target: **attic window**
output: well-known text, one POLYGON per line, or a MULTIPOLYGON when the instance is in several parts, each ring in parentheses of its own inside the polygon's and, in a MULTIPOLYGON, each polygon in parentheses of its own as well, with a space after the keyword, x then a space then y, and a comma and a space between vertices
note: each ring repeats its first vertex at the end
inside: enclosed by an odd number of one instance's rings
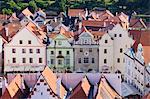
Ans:
POLYGON ((40 85, 40 83, 37 83, 37 85, 40 85))
POLYGON ((34 87, 34 91, 37 91, 36 87, 35 89, 34 87))
POLYGON ((48 91, 50 91, 49 87, 47 90, 48 91))
POLYGON ((44 85, 47 85, 47 83, 44 83, 44 85))
POLYGON ((44 79, 40 79, 40 82, 44 82, 44 79))

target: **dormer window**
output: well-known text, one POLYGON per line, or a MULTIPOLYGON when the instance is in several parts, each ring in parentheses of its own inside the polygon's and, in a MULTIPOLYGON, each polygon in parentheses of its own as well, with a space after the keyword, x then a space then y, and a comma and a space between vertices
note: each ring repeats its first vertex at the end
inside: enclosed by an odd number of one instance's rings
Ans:
POLYGON ((21 40, 19 40, 19 44, 23 44, 23 41, 21 40))

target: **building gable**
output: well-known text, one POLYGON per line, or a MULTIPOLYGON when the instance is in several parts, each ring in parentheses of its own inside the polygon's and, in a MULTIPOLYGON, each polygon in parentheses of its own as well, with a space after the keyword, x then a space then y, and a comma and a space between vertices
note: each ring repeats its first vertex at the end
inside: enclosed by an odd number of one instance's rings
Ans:
POLYGON ((54 99, 59 99, 59 98, 55 93, 54 91, 53 93, 53 91, 47 83, 47 82, 42 75, 41 75, 38 80, 36 84, 32 90, 29 97, 33 99, 36 99, 41 98, 42 99, 42 98, 46 99, 47 98, 51 99, 56 98, 54 99))
POLYGON ((71 47, 71 45, 68 40, 64 35, 60 34, 58 34, 52 41, 50 45, 48 46, 53 47, 71 47))
POLYGON ((40 41, 36 35, 25 27, 19 31, 18 30, 18 34, 17 32, 15 36, 14 36, 10 42, 9 44, 8 42, 8 45, 12 45, 17 46, 20 44, 20 40, 22 40, 22 44, 19 46, 39 46, 43 46, 42 42, 40 41), (28 42, 30 39, 31 43, 30 45, 28 43, 28 42))

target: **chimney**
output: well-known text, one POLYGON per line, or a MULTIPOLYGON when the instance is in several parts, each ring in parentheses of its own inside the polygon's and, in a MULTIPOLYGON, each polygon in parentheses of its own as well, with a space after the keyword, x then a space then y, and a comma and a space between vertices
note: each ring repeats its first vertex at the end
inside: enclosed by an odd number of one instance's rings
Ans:
POLYGON ((88 11, 86 7, 85 16, 86 18, 88 15, 88 11))
POLYGON ((57 17, 54 17, 54 21, 57 22, 57 17))
POLYGON ((5 26, 5 30, 7 38, 9 36, 8 29, 9 28, 5 26))
POLYGON ((118 12, 116 12, 116 17, 118 14, 118 12))

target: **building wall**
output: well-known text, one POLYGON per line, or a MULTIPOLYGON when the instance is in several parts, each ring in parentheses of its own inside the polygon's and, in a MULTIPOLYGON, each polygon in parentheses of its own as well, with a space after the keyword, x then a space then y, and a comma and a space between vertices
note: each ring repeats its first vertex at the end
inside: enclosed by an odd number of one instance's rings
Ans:
POLYGON ((124 57, 124 52, 126 52, 129 47, 130 49, 130 45, 131 46, 133 42, 132 40, 128 35, 128 34, 127 30, 123 29, 118 23, 113 29, 108 32, 110 36, 114 39, 113 42, 114 40, 113 47, 113 51, 114 59, 113 57, 114 65, 114 70, 112 71, 116 72, 118 70, 122 72, 120 73, 124 73, 124 68, 125 70, 124 63, 124 59, 125 55, 124 57), (119 51, 122 49, 122 52, 119 51))
POLYGON ((3 48, 2 47, 3 43, 1 35, 0 38, 0 74, 2 71, 2 61, 3 63, 2 54, 2 50, 3 48))
POLYGON ((12 39, 9 43, 4 45, 4 51, 5 49, 4 56, 5 60, 4 64, 5 66, 4 71, 42 71, 44 67, 46 64, 45 59, 46 61, 46 49, 45 47, 41 42, 36 36, 36 35, 30 32, 27 28, 24 28, 18 32, 12 39), (33 63, 29 62, 29 58, 33 58, 33 63), (16 63, 13 63, 13 58, 16 58, 16 63), (39 58, 42 58, 42 62, 40 64, 39 62, 39 58), (23 62, 23 58, 25 58, 26 62, 24 64, 23 62), (40 51, 40 53, 37 53, 37 49, 41 50, 40 51), (15 49, 15 53, 13 53, 12 49, 15 49), (22 52, 22 49, 26 50, 25 51, 25 53, 22 52), (31 53, 30 53, 29 49, 30 51, 31 48, 33 52, 31 53), (28 44, 29 41, 31 41, 31 44, 28 44), (20 39, 22 42, 22 44, 20 44, 20 39))
POLYGON ((99 71, 102 72, 112 72, 113 66, 113 41, 110 36, 109 36, 107 33, 103 35, 99 42, 99 71), (103 61, 107 60, 106 61, 106 62, 103 61))
POLYGON ((52 40, 51 44, 48 46, 47 53, 47 63, 49 67, 53 68, 55 66, 57 69, 62 70, 67 69, 69 67, 72 71, 73 69, 74 63, 73 48, 66 37, 60 34, 56 36, 56 38, 52 40), (59 62, 57 61, 62 60, 62 64, 57 63, 59 62), (52 58, 54 62, 53 63, 52 65, 52 58), (62 58, 58 57, 61 56, 62 56, 62 58), (66 62, 67 60, 68 62, 68 63, 66 62), (53 55, 52 53, 53 51, 53 55), (67 53, 68 52, 70 53, 67 53))
MULTIPOLYGON (((145 94, 144 93, 145 80, 144 82, 145 75, 145 68, 143 64, 141 63, 140 62, 138 59, 136 59, 136 56, 134 56, 135 58, 132 58, 126 55, 125 58, 125 80, 128 84, 133 85, 141 94, 145 94)), ((129 55, 131 55, 130 53, 129 55)))
POLYGON ((76 71, 80 69, 86 72, 90 69, 92 69, 96 71, 98 71, 99 67, 98 64, 99 66, 99 54, 98 49, 99 51, 98 43, 94 41, 94 38, 92 34, 88 32, 84 32, 80 34, 79 37, 78 41, 74 41, 74 46, 73 44, 74 52, 74 59, 75 69, 76 71), (81 61, 81 62, 78 61, 82 60, 81 61), (92 61, 93 59, 93 63, 92 61))
POLYGON ((75 64, 75 69, 76 71, 80 69, 87 72, 89 69, 94 69, 92 70, 98 71, 99 69, 99 59, 98 46, 96 45, 85 45, 87 46, 81 45, 75 45, 74 48, 74 58, 75 56, 74 60, 75 64), (86 63, 84 62, 84 58, 88 58, 88 63, 86 63), (92 64, 92 58, 94 58, 94 62, 92 64), (79 63, 79 59, 81 59, 81 63, 79 63), (80 50, 83 50, 81 53, 80 50), (92 50, 91 52, 89 51, 92 50))

